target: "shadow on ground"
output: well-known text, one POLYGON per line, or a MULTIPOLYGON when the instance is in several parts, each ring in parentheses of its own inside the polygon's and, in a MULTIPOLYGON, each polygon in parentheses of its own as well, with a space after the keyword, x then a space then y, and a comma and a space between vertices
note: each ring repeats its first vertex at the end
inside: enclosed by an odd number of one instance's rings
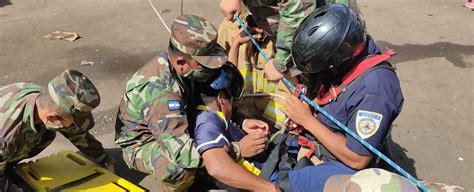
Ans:
POLYGON ((0 0, 0 7, 9 6, 7 5, 12 5, 12 3, 8 0, 0 0))
MULTIPOLYGON (((390 154, 385 154, 392 160, 404 169, 414 177, 418 179, 415 166, 415 160, 407 155, 408 151, 408 150, 397 143, 393 141, 391 133, 387 138, 386 143, 387 141, 387 146, 390 150, 390 154)), ((400 173, 387 164, 384 164, 383 168, 390 171, 395 173, 400 174, 400 173)), ((397 125, 392 125, 395 126, 397 125)))
POLYGON ((395 45, 385 41, 377 41, 379 47, 389 49, 393 49, 398 54, 390 60, 396 63, 436 57, 444 57, 456 67, 467 68, 471 68, 474 64, 472 60, 468 61, 465 57, 472 56, 474 55, 474 45, 464 45, 456 44, 449 42, 438 42, 431 44, 425 45, 415 44, 411 44, 395 45))
MULTIPOLYGON (((115 174, 116 174, 134 184, 137 185, 147 176, 147 174, 137 171, 129 169, 126 163, 124 162, 122 154, 122 150, 119 148, 108 148, 110 149, 105 149, 108 154, 115 160, 115 174)), ((143 186, 139 186, 141 187, 145 189, 143 186)))

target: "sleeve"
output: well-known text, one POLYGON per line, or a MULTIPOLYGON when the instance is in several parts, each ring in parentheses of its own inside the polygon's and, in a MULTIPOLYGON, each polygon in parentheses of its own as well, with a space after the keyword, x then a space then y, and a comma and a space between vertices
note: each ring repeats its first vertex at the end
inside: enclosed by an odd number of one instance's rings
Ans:
POLYGON ((230 122, 228 126, 228 134, 230 138, 228 138, 232 141, 240 141, 245 135, 245 133, 236 123, 230 122))
POLYGON ((101 143, 94 136, 90 134, 88 130, 74 129, 65 129, 60 131, 67 139, 83 153, 89 157, 96 163, 103 165, 108 161, 111 160, 110 158, 105 151, 101 143))
POLYGON ((219 148, 225 145, 229 146, 230 144, 228 140, 225 136, 225 124, 221 123, 218 116, 207 113, 201 113, 197 118, 194 136, 195 136, 196 147, 199 154, 201 154, 207 150, 213 148, 219 148))
POLYGON ((145 138, 141 137, 145 134, 150 135, 151 131, 148 127, 148 123, 151 117, 148 113, 149 109, 153 107, 152 103, 149 102, 147 97, 145 96, 148 91, 148 83, 140 84, 140 79, 133 79, 138 77, 134 76, 127 84, 127 89, 124 94, 121 100, 119 107, 119 111, 117 115, 117 120, 115 126, 116 133, 115 138, 115 144, 116 144, 122 147, 127 147, 136 143, 141 142, 145 143, 154 138, 151 136, 145 138))
POLYGON ((163 89, 149 85, 150 87, 145 93, 147 100, 141 111, 141 115, 145 121, 153 136, 160 144, 165 152, 167 152, 170 156, 174 157, 178 155, 182 149, 183 145, 186 145, 190 143, 191 139, 187 131, 188 125, 187 117, 180 95, 173 91, 171 87, 167 87, 163 89))
POLYGON ((17 152, 17 147, 6 141, 2 138, 0 140, 0 178, 3 178, 7 167, 8 163, 10 163, 12 159, 16 158, 14 156, 16 150, 17 152))
MULTIPOLYGON (((357 104, 351 107, 348 121, 347 126, 364 140, 373 146, 379 149, 382 145, 383 141, 387 135, 392 122, 398 114, 398 109, 384 97, 374 94, 366 94, 357 104)), ((358 154, 367 156, 372 153, 358 141, 346 133, 346 146, 352 151, 358 154)))
POLYGON ((279 23, 276 44, 276 52, 274 62, 276 69, 281 72, 287 71, 287 64, 289 60, 289 56, 291 55, 291 46, 293 42, 293 36, 300 23, 304 20, 305 17, 313 11, 315 7, 315 3, 311 1, 303 0, 282 0, 279 4, 278 2, 280 18, 279 23))

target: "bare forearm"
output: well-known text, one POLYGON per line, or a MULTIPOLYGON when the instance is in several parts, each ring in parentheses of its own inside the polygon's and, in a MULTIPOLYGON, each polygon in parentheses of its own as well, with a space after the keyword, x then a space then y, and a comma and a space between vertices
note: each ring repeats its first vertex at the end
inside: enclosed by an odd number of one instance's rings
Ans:
POLYGON ((232 43, 232 44, 229 51, 228 52, 228 61, 232 63, 237 66, 238 64, 238 58, 240 45, 237 43, 232 43))
POLYGON ((269 191, 269 189, 273 188, 273 184, 251 173, 239 165, 231 159, 223 149, 211 149, 203 153, 203 157, 205 164, 206 168, 210 175, 219 181, 229 186, 240 189, 256 191, 269 191))
POLYGON ((345 146, 346 138, 333 132, 315 118, 310 118, 304 126, 307 130, 317 138, 322 145, 337 158, 350 167, 354 169, 363 169, 367 165, 370 160, 371 156, 363 156, 355 153, 345 146))

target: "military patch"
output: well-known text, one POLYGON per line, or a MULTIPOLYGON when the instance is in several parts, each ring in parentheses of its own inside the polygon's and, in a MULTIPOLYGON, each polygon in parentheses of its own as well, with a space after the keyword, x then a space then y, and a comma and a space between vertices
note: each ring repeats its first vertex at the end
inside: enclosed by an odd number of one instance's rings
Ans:
POLYGON ((360 110, 357 112, 356 121, 356 128, 358 135, 364 139, 368 138, 375 134, 379 128, 383 115, 373 112, 360 110))
POLYGON ((177 100, 168 100, 167 102, 169 111, 181 110, 182 109, 181 106, 182 106, 181 101, 177 100))

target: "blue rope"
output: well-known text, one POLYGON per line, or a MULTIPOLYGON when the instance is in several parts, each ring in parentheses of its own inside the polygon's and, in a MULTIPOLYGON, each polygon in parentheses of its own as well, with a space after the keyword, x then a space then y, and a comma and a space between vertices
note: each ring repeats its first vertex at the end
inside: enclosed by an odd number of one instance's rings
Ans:
POLYGON ((265 59, 267 61, 271 60, 270 59, 268 56, 261 48, 253 37, 251 33, 248 30, 243 23, 243 22, 237 14, 235 14, 234 17, 239 23, 245 32, 249 37, 250 39, 262 55, 265 59))
MULTIPOLYGON (((390 159, 360 137, 347 127, 332 116, 311 100, 304 95, 300 95, 300 98, 312 106, 321 113, 328 118, 337 125, 358 141, 372 152, 378 156, 403 175, 418 186, 425 192, 429 192, 429 189, 425 186, 419 181, 398 165, 390 159)), ((250 39, 260 52, 267 61, 271 60, 261 48, 252 36, 252 35, 247 29, 238 15, 234 15, 234 17, 239 23, 243 29, 250 39)), ((295 90, 295 86, 286 78, 283 78, 283 82, 293 91, 295 90)))

